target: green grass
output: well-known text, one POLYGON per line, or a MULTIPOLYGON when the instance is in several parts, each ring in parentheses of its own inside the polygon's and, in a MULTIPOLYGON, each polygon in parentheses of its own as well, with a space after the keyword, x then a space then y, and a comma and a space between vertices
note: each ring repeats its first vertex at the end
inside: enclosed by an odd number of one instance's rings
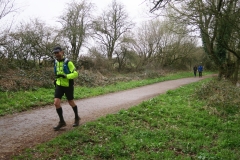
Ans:
MULTIPOLYGON (((0 116, 4 116, 5 115, 19 112, 29 110, 33 108, 41 107, 45 105, 53 104, 54 92, 54 87, 49 89, 42 88, 38 89, 35 91, 29 91, 7 92, 0 92, 0 103, 1 101, 0 110, 0 116)), ((76 86, 75 89, 75 99, 79 99, 96 96, 104 94, 109 93, 115 92, 128 89, 142 86, 154 83, 159 82, 187 77, 192 77, 194 73, 188 72, 181 72, 179 73, 166 75, 166 76, 153 79, 146 79, 138 81, 120 82, 113 85, 98 87, 93 88, 76 86)), ((206 72, 203 74, 208 75, 206 74, 211 74, 210 72, 206 72)))
POLYGON ((179 88, 175 90, 169 90, 166 94, 162 94, 156 97, 142 103, 127 110, 122 110, 115 114, 110 114, 93 122, 89 122, 57 137, 48 142, 26 150, 13 158, 14 159, 63 159, 67 160, 92 159, 118 159, 122 160, 129 159, 163 159, 190 160, 194 159, 199 160, 238 160, 240 157, 240 138, 239 134, 240 128, 240 118, 239 113, 234 115, 230 115, 226 118, 216 115, 211 115, 205 106, 207 102, 197 99, 193 96, 196 89, 211 79, 206 79, 199 82, 193 83, 179 88))

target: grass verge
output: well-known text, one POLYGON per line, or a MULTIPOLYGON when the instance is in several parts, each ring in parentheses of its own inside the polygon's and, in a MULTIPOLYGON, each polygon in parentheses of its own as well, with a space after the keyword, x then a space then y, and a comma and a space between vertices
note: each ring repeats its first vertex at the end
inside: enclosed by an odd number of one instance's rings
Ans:
POLYGON ((240 157, 240 139, 239 135, 240 121, 239 113, 229 115, 223 118, 222 116, 210 114, 209 110, 205 106, 207 102, 203 100, 200 100, 193 96, 196 89, 205 83, 209 81, 209 78, 202 81, 183 86, 175 90, 170 90, 166 93, 144 102, 127 110, 122 110, 115 114, 110 114, 95 121, 88 123, 63 134, 48 142, 26 150, 13 158, 14 159, 68 159, 74 160, 81 159, 172 159, 177 159, 218 160, 238 160, 240 157))
MULTIPOLYGON (((54 92, 54 88, 47 89, 45 88, 41 88, 33 91, 29 90, 30 91, 7 92, 0 92, 0 103, 1 101, 0 110, 0 116, 2 116, 28 110, 34 108, 42 107, 42 106, 46 105, 53 104, 54 92)), ((190 72, 181 72, 179 73, 166 75, 166 76, 153 79, 146 79, 138 81, 120 82, 117 83, 113 85, 104 86, 91 88, 90 87, 86 87, 76 86, 75 89, 75 99, 79 99, 91 97, 100 95, 119 91, 133 88, 168 80, 172 80, 182 78, 188 77, 192 77, 192 73, 190 72)), ((206 74, 211 74, 211 72, 206 72, 203 74, 208 75, 206 74)))

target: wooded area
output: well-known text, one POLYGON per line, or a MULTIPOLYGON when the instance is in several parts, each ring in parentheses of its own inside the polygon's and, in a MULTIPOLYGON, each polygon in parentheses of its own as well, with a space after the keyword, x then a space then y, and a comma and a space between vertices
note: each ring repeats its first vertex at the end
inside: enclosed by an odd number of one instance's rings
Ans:
POLYGON ((172 18, 176 23, 180 24, 184 24, 188 25, 188 33, 193 32, 198 32, 202 41, 202 46, 205 52, 209 58, 215 65, 218 69, 219 75, 219 79, 223 78, 231 79, 235 84, 238 80, 238 76, 240 52, 240 48, 239 37, 240 39, 239 28, 240 2, 237 0, 213 0, 209 1, 201 0, 186 0, 153 0, 153 6, 150 11, 157 14, 170 13, 172 18))
MULTIPOLYGON (((72 60, 80 70, 96 70, 100 72, 104 70, 130 73, 148 70, 158 70, 166 68, 171 68, 179 70, 192 70, 192 67, 201 63, 205 69, 211 70, 218 69, 219 75, 219 79, 224 78, 230 79, 236 84, 238 80, 238 73, 240 53, 239 32, 239 6, 240 2, 236 0, 218 0, 214 1, 194 0, 167 0, 149 1, 146 10, 148 10, 158 18, 143 22, 136 26, 131 20, 122 3, 115 0, 99 15, 94 15, 94 9, 97 7, 85 0, 79 2, 72 1, 66 5, 66 9, 58 19, 59 28, 49 26, 44 22, 36 18, 27 23, 21 23, 15 29, 10 26, 5 26, 0 35, 0 70, 1 76, 10 69, 18 71, 27 70, 35 70, 41 68, 50 72, 54 58, 51 52, 54 46, 60 45, 64 48, 66 56, 72 60)), ((17 8, 12 0, 0 0, 0 7, 1 11, 0 20, 1 22, 6 15, 17 13, 17 8)))

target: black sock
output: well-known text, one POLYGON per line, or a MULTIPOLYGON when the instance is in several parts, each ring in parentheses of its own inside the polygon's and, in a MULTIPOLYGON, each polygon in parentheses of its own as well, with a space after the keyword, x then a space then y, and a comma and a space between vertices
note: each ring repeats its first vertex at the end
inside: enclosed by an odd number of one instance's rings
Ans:
POLYGON ((78 119, 79 118, 78 114, 78 110, 77 106, 73 107, 72 107, 75 114, 75 119, 78 119))
POLYGON ((63 113, 63 111, 61 107, 57 109, 56 110, 60 119, 60 122, 64 122, 63 113))

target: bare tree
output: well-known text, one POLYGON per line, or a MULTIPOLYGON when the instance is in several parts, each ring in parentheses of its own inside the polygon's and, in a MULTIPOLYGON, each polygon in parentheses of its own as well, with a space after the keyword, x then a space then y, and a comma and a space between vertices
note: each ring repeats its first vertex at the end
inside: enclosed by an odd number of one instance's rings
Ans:
MULTIPOLYGON (((239 43, 239 36, 235 33, 239 32, 239 28, 240 2, 237 0, 227 1, 229 0, 204 1, 206 0, 189 0, 185 1, 181 0, 180 1, 174 0, 165 0, 159 1, 153 1, 157 2, 152 9, 154 12, 159 9, 162 9, 164 1, 169 6, 176 12, 174 20, 179 23, 183 23, 187 24, 193 30, 188 30, 190 31, 199 32, 203 43, 203 47, 205 51, 211 60, 215 63, 219 70, 219 78, 221 79, 223 76, 227 78, 231 78, 234 72, 238 70, 239 63, 234 60, 235 59, 240 62, 239 57, 239 48, 237 47, 239 43), (175 6, 174 2, 179 2, 181 3, 175 6)), ((236 72, 235 75, 239 75, 236 72)), ((236 82, 236 76, 235 79, 236 82)))
POLYGON ((11 13, 12 13, 17 11, 17 7, 16 9, 14 5, 15 1, 16 0, 0 0, 0 20, 11 13))
POLYGON ((108 7, 109 9, 105 12, 93 22, 93 26, 95 31, 95 39, 96 37, 98 43, 102 46, 107 55, 108 60, 112 60, 114 52, 116 48, 120 48, 120 44, 122 43, 123 37, 124 34, 130 31, 130 30, 133 26, 133 24, 128 18, 128 16, 122 4, 118 3, 114 0, 113 0, 110 6, 108 7))
POLYGON ((7 39, 7 34, 8 34, 11 28, 11 23, 10 26, 6 25, 6 23, 4 23, 4 17, 5 17, 13 13, 15 13, 19 10, 17 9, 19 8, 15 7, 15 0, 0 0, 0 22, 1 26, 0 35, 0 45, 3 45, 5 42, 6 37, 7 39))
POLYGON ((15 57, 21 64, 24 63, 23 65, 28 66, 27 64, 31 61, 33 65, 35 65, 45 58, 52 59, 52 56, 51 51, 56 39, 55 40, 56 33, 54 36, 54 30, 51 28, 47 27, 44 23, 37 19, 33 19, 35 20, 32 20, 28 23, 24 24, 20 24, 16 30, 16 31, 10 33, 8 37, 5 41, 7 43, 2 47, 5 48, 8 53, 8 59, 12 61, 15 57))
POLYGON ((159 20, 155 21, 143 22, 143 23, 138 30, 137 34, 136 32, 137 42, 135 48, 140 57, 141 61, 140 66, 147 65, 145 64, 151 63, 155 54, 159 53, 163 46, 161 43, 162 38, 164 33, 162 31, 162 26, 159 20))
POLYGON ((79 55, 79 53, 84 43, 87 39, 89 35, 88 33, 90 29, 91 11, 93 9, 93 5, 90 3, 88 3, 84 0, 80 2, 79 3, 74 1, 68 4, 67 11, 61 16, 59 21, 62 25, 62 32, 63 37, 66 37, 71 47, 71 52, 73 60, 76 61, 79 55))
POLYGON ((187 0, 144 0, 146 1, 144 2, 149 1, 150 5, 150 11, 151 13, 155 13, 159 11, 161 12, 165 9, 169 7, 167 7, 170 3, 174 4, 178 4, 183 2, 187 0))
POLYGON ((131 34, 125 34, 123 37, 122 42, 121 40, 120 48, 117 48, 114 53, 115 53, 116 57, 116 62, 118 66, 118 70, 119 72, 125 69, 135 69, 137 65, 136 60, 137 62, 137 54, 134 52, 133 47, 136 42, 133 38, 133 35, 131 34))
POLYGON ((175 65, 179 64, 189 57, 191 57, 190 53, 196 49, 196 40, 188 35, 185 30, 186 30, 185 26, 178 26, 177 29, 174 29, 174 23, 170 23, 170 21, 166 20, 162 21, 158 20, 153 20, 148 22, 144 22, 136 34, 137 43, 135 45, 135 49, 139 56, 141 60, 140 66, 150 65, 157 67, 167 66, 175 64, 175 65))

